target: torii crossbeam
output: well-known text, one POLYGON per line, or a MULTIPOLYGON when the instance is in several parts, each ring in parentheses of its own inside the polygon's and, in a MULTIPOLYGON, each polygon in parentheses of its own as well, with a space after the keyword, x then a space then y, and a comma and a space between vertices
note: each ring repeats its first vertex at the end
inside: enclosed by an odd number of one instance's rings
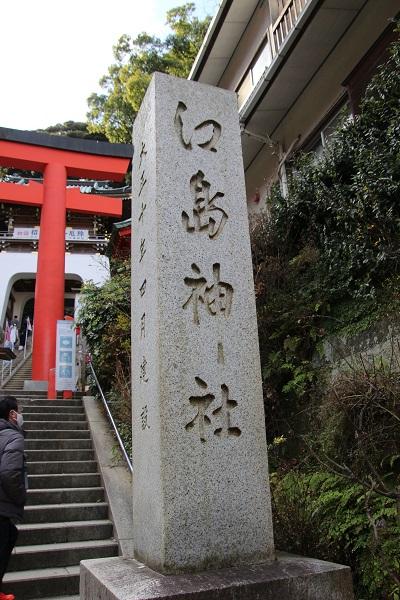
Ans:
POLYGON ((33 171, 43 173, 43 183, 31 182, 27 185, 18 185, 4 182, 0 183, 0 201, 41 207, 40 234, 38 249, 38 262, 35 293, 35 330, 32 361, 32 380, 49 380, 49 370, 55 367, 56 341, 56 321, 63 318, 64 310, 65 244, 66 210, 117 217, 122 215, 122 200, 97 195, 81 194, 78 188, 66 188, 67 177, 119 181, 123 180, 132 158, 133 148, 128 144, 116 144, 0 128, 0 166, 33 171))

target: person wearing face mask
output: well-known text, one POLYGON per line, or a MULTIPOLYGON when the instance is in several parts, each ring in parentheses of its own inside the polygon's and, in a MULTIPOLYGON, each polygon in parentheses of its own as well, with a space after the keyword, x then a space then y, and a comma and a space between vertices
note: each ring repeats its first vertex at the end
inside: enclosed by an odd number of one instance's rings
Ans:
POLYGON ((6 594, 2 592, 2 580, 8 565, 11 554, 17 540, 17 529, 14 524, 22 520, 26 498, 27 486, 26 470, 24 452, 24 444, 23 417, 19 410, 16 398, 11 395, 0 399, 0 600, 14 600, 14 594, 6 594))

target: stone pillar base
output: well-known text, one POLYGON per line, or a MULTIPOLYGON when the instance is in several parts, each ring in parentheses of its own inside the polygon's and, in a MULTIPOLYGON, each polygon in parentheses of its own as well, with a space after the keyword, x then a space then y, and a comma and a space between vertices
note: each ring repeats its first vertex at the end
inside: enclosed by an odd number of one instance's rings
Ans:
POLYGON ((153 571, 138 561, 121 557, 81 561, 80 600, 161 600, 253 600, 354 600, 350 568, 345 566, 313 559, 281 553, 277 555, 277 560, 272 563, 234 567, 194 574, 174 575, 164 575, 153 571))

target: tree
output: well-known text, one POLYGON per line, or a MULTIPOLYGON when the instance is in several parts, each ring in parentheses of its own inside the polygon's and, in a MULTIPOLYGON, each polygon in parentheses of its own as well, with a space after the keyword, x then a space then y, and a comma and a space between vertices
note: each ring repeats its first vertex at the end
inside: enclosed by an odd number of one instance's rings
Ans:
POLYGON ((193 2, 167 11, 166 22, 172 31, 164 40, 144 32, 133 39, 128 35, 123 35, 113 49, 115 63, 110 66, 107 74, 100 81, 100 85, 103 90, 101 94, 93 93, 88 100, 89 132, 105 134, 110 142, 130 142, 133 123, 153 73, 157 71, 181 77, 187 77, 205 34, 211 18, 200 20, 194 16, 195 7, 193 2))
POLYGON ((53 135, 72 137, 74 138, 91 139, 102 141, 108 141, 105 135, 101 133, 96 133, 88 131, 88 124, 83 122, 77 122, 70 120, 63 123, 59 123, 55 125, 42 129, 36 130, 40 133, 47 133, 53 135))

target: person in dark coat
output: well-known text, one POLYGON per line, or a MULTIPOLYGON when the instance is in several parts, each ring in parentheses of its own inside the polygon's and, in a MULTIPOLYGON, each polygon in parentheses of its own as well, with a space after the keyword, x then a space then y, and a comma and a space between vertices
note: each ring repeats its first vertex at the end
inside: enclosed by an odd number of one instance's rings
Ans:
POLYGON ((1 591, 3 577, 6 571, 12 551, 15 545, 18 533, 15 524, 22 520, 26 498, 27 482, 24 449, 23 417, 19 410, 16 398, 11 395, 0 399, 0 600, 14 600, 14 594, 6 594, 1 591))

